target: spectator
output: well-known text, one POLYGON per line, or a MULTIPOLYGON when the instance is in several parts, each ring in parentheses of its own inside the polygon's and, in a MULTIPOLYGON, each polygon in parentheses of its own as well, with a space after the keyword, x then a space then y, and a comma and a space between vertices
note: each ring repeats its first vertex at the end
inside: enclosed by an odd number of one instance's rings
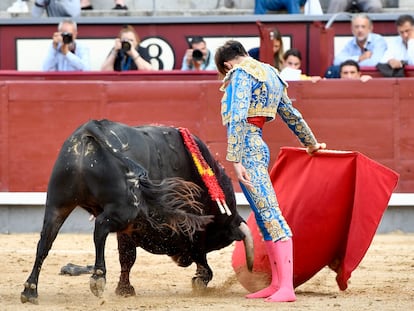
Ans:
POLYGON ((150 58, 146 49, 140 46, 140 39, 134 28, 130 24, 121 29, 117 37, 114 42, 114 46, 108 55, 101 68, 102 70, 113 71, 145 70, 154 70, 150 62, 150 58))
POLYGON ((396 69, 402 68, 406 64, 410 65, 414 65, 414 20, 413 16, 406 14, 399 16, 396 22, 397 30, 399 36, 395 38, 389 45, 387 50, 382 58, 381 63, 387 63, 391 68, 396 69))
POLYGON ((329 7, 328 5, 327 13, 336 13, 349 11, 352 12, 357 12, 378 13, 382 13, 383 7, 382 0, 330 0, 329 7))
MULTIPOLYGON (((114 0, 115 4, 115 6, 111 9, 116 10, 128 10, 128 8, 125 4, 124 0, 114 0)), ((93 7, 90 0, 80 0, 81 9, 84 10, 93 10, 93 7)))
POLYGON ((207 47, 205 40, 201 36, 192 37, 189 43, 190 47, 186 52, 183 58, 182 63, 181 70, 216 70, 216 66, 214 61, 214 57, 211 52, 207 47))
POLYGON ((352 60, 348 60, 340 64, 339 68, 340 76, 341 79, 358 79, 365 83, 367 81, 373 78, 369 75, 362 75, 360 69, 360 67, 356 61, 352 60))
POLYGON ((47 56, 43 65, 43 71, 84 71, 90 69, 90 63, 89 48, 80 42, 76 41, 77 37, 77 23, 70 19, 65 19, 58 24, 58 31, 53 34, 52 42, 47 52, 47 56))
MULTIPOLYGON (((277 28, 274 28, 271 34, 272 34, 273 40, 273 66, 279 70, 281 70, 282 69, 283 59, 284 50, 282 36, 280 32, 277 28)), ((257 60, 260 60, 260 49, 261 48, 257 47, 249 50, 248 53, 249 55, 257 60)))
POLYGON ((255 3, 254 14, 265 14, 268 12, 266 11, 271 11, 286 10, 288 14, 300 14, 301 12, 301 8, 306 2, 306 0, 256 0, 255 3))
POLYGON ((16 0, 11 6, 7 8, 7 12, 16 14, 17 13, 27 13, 29 12, 29 8, 27 4, 28 0, 16 0))
POLYGON ((78 17, 80 14, 80 4, 78 1, 70 0, 35 0, 34 5, 32 9, 32 17, 41 17, 45 11, 48 17, 78 17))
POLYGON ((334 65, 338 66, 343 62, 349 59, 357 61, 360 66, 376 66, 377 64, 382 58, 387 48, 387 44, 385 40, 381 35, 373 33, 373 24, 370 18, 364 13, 354 15, 351 22, 351 29, 354 37, 349 41, 334 59, 334 65))
POLYGON ((283 68, 280 74, 281 77, 287 81, 304 80, 309 80, 313 82, 316 82, 322 79, 320 76, 309 76, 302 74, 301 67, 302 58, 301 53, 297 48, 291 48, 284 53, 283 58, 284 59, 283 68))

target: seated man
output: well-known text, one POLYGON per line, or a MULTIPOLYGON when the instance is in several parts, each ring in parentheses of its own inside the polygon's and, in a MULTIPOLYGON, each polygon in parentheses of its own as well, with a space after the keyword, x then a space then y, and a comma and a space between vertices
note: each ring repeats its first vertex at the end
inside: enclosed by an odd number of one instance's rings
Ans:
POLYGON ((410 65, 414 65, 414 19, 412 15, 407 14, 399 16, 396 22, 397 30, 399 36, 395 38, 389 46, 382 59, 380 63, 387 63, 391 68, 396 69, 402 68, 406 64, 410 65))
POLYGON ((387 48, 387 44, 384 38, 380 35, 372 32, 373 30, 373 24, 368 15, 362 13, 354 16, 351 22, 351 28, 353 35, 353 37, 335 57, 333 65, 339 66, 343 62, 349 59, 357 61, 360 66, 376 66, 377 64, 382 58, 387 48))
POLYGON ((340 64, 339 68, 340 74, 340 78, 343 79, 358 79, 363 82, 365 82, 373 78, 369 75, 361 75, 360 67, 356 61, 352 60, 348 60, 340 64))
POLYGON ((325 77, 328 78, 340 78, 339 73, 339 67, 342 62, 352 59, 357 62, 359 66, 376 66, 380 61, 382 59, 387 48, 387 44, 384 38, 380 35, 372 32, 373 30, 373 24, 370 18, 365 13, 355 14, 351 21, 351 29, 354 37, 349 41, 346 44, 340 52, 335 56, 333 64, 326 70, 325 77))

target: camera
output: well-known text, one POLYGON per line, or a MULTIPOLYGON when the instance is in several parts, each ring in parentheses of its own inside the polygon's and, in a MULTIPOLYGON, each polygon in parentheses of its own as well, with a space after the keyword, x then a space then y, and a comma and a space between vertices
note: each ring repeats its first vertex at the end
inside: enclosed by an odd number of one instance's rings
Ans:
POLYGON ((62 40, 64 44, 69 44, 73 42, 73 36, 72 34, 67 32, 64 32, 60 35, 62 36, 62 40))
POLYGON ((202 61, 203 59, 203 53, 199 50, 195 49, 194 51, 193 49, 192 56, 193 60, 196 61, 202 61))
POLYGON ((122 40, 121 43, 121 49, 123 52, 127 52, 130 51, 131 47, 131 43, 130 42, 126 40, 122 40))

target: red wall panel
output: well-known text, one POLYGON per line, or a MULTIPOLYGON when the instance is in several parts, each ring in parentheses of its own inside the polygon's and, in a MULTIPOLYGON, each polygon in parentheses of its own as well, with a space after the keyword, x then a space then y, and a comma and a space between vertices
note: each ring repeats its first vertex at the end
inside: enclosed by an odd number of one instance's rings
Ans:
MULTIPOLYGON (((226 145, 225 138, 226 132, 221 123, 220 110, 220 101, 222 94, 219 90, 220 82, 211 80, 176 80, 144 81, 70 80, 25 80, 0 82, 0 191, 45 191, 53 164, 64 140, 81 124, 92 118, 97 119, 106 118, 132 125, 155 123, 187 127, 206 142, 234 180, 233 168, 225 160, 226 145)), ((373 159, 397 171, 401 176, 397 192, 414 192, 414 176, 412 171, 414 159, 414 122, 412 118, 414 111, 414 98, 411 88, 414 78, 401 79, 376 79, 366 82, 350 81, 290 82, 289 93, 296 107, 300 110, 320 141, 326 142, 330 149, 359 151, 373 159)), ((275 162, 280 146, 300 146, 298 140, 281 120, 278 118, 265 126, 264 135, 271 151, 271 163, 275 162)), ((235 181, 236 190, 240 189, 235 181)))

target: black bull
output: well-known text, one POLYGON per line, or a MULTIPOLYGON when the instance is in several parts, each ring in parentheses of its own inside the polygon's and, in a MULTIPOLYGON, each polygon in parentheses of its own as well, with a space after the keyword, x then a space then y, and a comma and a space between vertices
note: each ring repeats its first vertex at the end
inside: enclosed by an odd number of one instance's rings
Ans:
POLYGON ((122 295, 134 295, 135 291, 129 280, 130 271, 136 259, 136 246, 155 254, 167 254, 180 266, 188 266, 195 262, 197 267, 192 282, 194 288, 206 287, 213 274, 208 264, 206 254, 211 251, 220 249, 229 245, 234 241, 243 239, 246 243, 246 255, 251 268, 253 259, 251 234, 244 221, 237 211, 232 183, 222 167, 213 157, 204 142, 193 136, 204 158, 212 169, 224 193, 231 215, 221 213, 215 201, 211 199, 177 128, 161 126, 151 126, 131 127, 106 120, 96 121, 92 120, 79 127, 64 143, 54 167, 49 181, 43 226, 32 271, 21 294, 21 302, 38 303, 37 285, 41 267, 62 225, 72 211, 79 205, 95 217, 94 239, 96 256, 90 283, 90 290, 98 297, 103 294, 106 278, 106 271, 104 253, 106 238, 110 232, 117 232, 117 238, 121 273, 116 293, 122 295))

